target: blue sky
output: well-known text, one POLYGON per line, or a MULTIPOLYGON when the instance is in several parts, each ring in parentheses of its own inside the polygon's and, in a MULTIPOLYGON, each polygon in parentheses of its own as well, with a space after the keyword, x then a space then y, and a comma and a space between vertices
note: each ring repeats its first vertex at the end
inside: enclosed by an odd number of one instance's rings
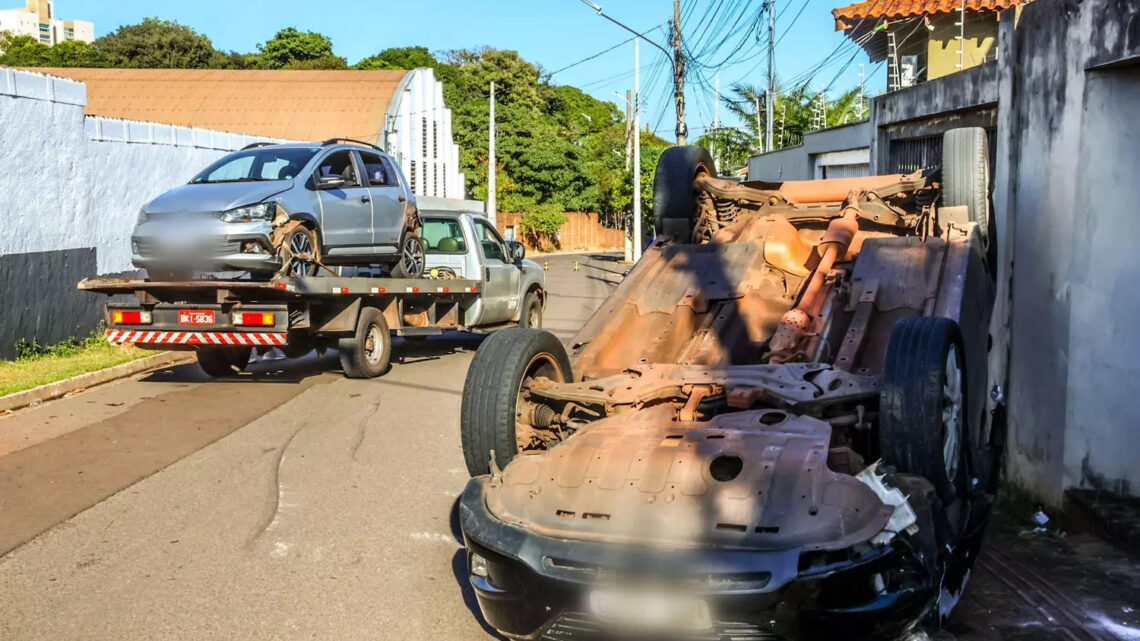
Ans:
MULTIPOLYGON (((98 36, 151 15, 183 23, 210 37, 219 49, 249 52, 284 27, 322 32, 332 38, 336 52, 351 63, 390 47, 421 45, 434 51, 487 46, 518 51, 527 59, 551 72, 622 42, 630 35, 600 17, 579 0, 339 0, 335 2, 270 0, 57 0, 57 11, 63 19, 93 20, 98 36)), ((776 0, 777 75, 785 80, 806 74, 846 40, 835 31, 830 9, 847 4, 844 0, 776 0)), ((631 42, 596 59, 555 75, 554 82, 581 87, 596 97, 618 102, 611 93, 632 88, 633 46, 631 42)), ((673 125, 669 75, 662 52, 643 42, 642 51, 643 121, 671 140, 673 125)), ((717 5, 751 7, 740 23, 754 19, 760 0, 685 0, 684 34, 692 46, 706 45, 705 63, 712 64, 734 54, 728 44, 713 52, 726 27, 699 30, 701 17, 717 5)), ((833 82, 829 96, 857 85, 860 62, 866 64, 868 92, 877 93, 885 85, 884 72, 849 45, 812 77, 812 87, 833 82)), ((656 41, 665 46, 665 24, 672 15, 672 0, 598 0, 607 14, 637 29, 655 29, 656 41)), ((697 135, 714 120, 714 71, 699 69, 707 83, 691 77, 687 93, 690 131, 697 135)), ((767 59, 760 45, 734 55, 747 61, 721 68, 721 85, 726 94, 732 82, 745 81, 761 86, 766 85, 767 59)), ((730 23, 738 16, 722 12, 730 23)))

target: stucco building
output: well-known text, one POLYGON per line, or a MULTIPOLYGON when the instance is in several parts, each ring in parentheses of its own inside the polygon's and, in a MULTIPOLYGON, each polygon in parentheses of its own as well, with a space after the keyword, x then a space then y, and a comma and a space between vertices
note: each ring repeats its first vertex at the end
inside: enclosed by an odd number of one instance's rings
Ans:
POLYGON ((85 83, 87 96, 86 115, 156 123, 296 141, 321 141, 334 138, 349 138, 375 144, 394 156, 402 166, 416 195, 456 199, 464 197, 464 177, 459 168, 459 150, 452 137, 452 114, 443 101, 442 86, 431 69, 370 71, 289 71, 103 69, 57 68, 33 70, 85 83))
POLYGON ((873 63, 887 60, 887 91, 893 91, 984 64, 995 59, 1001 11, 1021 6, 1032 0, 870 0, 833 10, 837 31, 842 31, 865 50, 873 63))
POLYGON ((94 41, 94 23, 80 20, 66 21, 57 18, 54 0, 27 0, 25 8, 0 10, 0 31, 7 31, 15 35, 32 36, 42 43, 51 46, 63 41, 78 41, 90 43, 94 41))

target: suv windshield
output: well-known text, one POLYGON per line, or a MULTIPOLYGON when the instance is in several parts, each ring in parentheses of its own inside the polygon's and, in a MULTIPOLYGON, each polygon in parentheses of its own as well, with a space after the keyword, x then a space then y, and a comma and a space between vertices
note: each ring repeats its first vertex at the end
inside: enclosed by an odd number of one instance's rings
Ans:
POLYGON ((319 152, 319 148, 256 148, 241 151, 228 155, 217 161, 191 180, 191 183, 215 183, 290 180, 296 177, 309 161, 319 152))

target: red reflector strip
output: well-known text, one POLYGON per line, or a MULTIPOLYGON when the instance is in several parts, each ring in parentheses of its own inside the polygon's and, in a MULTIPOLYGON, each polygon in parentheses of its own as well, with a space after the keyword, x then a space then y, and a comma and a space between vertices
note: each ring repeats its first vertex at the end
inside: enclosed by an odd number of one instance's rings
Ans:
POLYGON ((284 291, 297 291, 295 286, 280 282, 278 282, 273 285, 276 289, 284 291))
POLYGON ((420 288, 418 287, 407 287, 406 290, 407 293, 418 293, 420 292, 420 288))
POLYGON ((441 293, 449 293, 450 291, 450 289, 446 287, 443 287, 439 289, 440 294, 441 293))
POLYGON ((375 287, 371 288, 371 293, 374 294, 385 294, 386 292, 386 288, 380 287, 375 287))
POLYGON ((338 294, 348 294, 349 292, 348 288, 340 287, 342 288, 333 288, 333 293, 338 294))
POLYGON ((110 343, 118 345, 128 344, 171 345, 207 345, 230 346, 282 346, 287 344, 287 335, 283 333, 231 332, 171 332, 149 331, 107 330, 106 337, 110 343))

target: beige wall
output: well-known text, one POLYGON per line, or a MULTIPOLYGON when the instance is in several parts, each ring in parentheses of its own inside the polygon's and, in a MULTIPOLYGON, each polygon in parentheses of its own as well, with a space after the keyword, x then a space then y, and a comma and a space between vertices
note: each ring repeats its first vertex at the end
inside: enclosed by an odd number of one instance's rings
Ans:
MULTIPOLYGON (((956 13, 933 17, 930 24, 935 28, 930 32, 927 44, 927 81, 954 73, 960 70, 958 66, 961 62, 960 47, 960 29, 957 23, 961 14, 956 13)), ((997 13, 967 13, 965 29, 965 68, 976 67, 995 55, 998 30, 997 13)))

